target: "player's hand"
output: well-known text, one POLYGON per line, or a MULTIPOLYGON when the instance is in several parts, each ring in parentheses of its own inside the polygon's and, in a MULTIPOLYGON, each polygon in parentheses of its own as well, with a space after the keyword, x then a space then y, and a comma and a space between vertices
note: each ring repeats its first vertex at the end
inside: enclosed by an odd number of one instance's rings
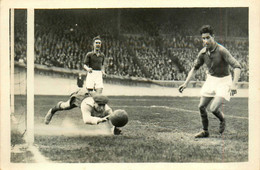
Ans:
POLYGON ((235 84, 232 84, 230 90, 230 95, 233 96, 236 94, 237 94, 237 88, 235 84))
POLYGON ((109 119, 106 117, 102 118, 100 118, 97 123, 97 124, 102 123, 107 121, 109 119))
POLYGON ((103 78, 104 77, 106 77, 108 75, 104 72, 106 71, 102 71, 103 78))
POLYGON ((186 87, 186 84, 181 84, 183 85, 179 86, 179 89, 178 89, 180 93, 182 93, 186 87))
POLYGON ((110 115, 109 115, 105 117, 108 121, 110 116, 110 115))
POLYGON ((88 68, 90 69, 86 70, 90 73, 92 73, 92 68, 88 68))

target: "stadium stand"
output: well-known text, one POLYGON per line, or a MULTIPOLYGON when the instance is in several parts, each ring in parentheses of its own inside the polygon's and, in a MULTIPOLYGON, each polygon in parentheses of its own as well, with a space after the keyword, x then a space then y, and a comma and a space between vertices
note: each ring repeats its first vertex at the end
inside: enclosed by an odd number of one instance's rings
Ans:
MULTIPOLYGON (((193 9, 194 15, 185 22, 182 21, 181 17, 174 17, 174 23, 171 16, 177 13, 181 16, 187 15, 192 9, 188 9, 181 13, 177 11, 166 12, 161 9, 154 10, 144 9, 137 9, 133 10, 129 9, 121 10, 117 9, 89 10, 84 11, 80 10, 37 10, 35 14, 35 63, 41 65, 77 70, 82 70, 82 61, 87 52, 92 49, 92 36, 101 35, 103 42, 102 50, 104 51, 106 58, 106 73, 110 75, 145 78, 153 80, 185 80, 189 70, 192 66, 198 52, 201 48, 201 41, 197 31, 203 20, 210 23, 217 17, 215 13, 220 11, 216 10, 210 15, 196 22, 193 21, 194 17, 198 18, 208 11, 203 10, 199 13, 197 9, 193 9)), ((241 63, 243 67, 241 75, 240 81, 248 82, 248 30, 240 23, 232 23, 236 21, 230 19, 226 33, 221 34, 217 39, 219 43, 224 45, 241 63), (240 24, 241 27, 236 27, 235 24, 240 24)), ((26 63, 26 20, 24 10, 16 11, 16 18, 15 33, 15 61, 26 63)), ((204 68, 199 70, 195 78, 196 81, 205 81, 205 73, 204 68)), ((217 31, 221 32, 222 27, 215 25, 217 31)), ((230 17, 238 13, 238 11, 231 11, 230 17)))

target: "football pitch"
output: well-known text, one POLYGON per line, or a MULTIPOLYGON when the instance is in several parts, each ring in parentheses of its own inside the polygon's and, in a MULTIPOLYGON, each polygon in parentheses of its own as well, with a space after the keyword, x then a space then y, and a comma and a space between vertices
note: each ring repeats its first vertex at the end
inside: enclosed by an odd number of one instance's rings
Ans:
MULTIPOLYGON (((199 97, 130 96, 110 96, 109 106, 114 110, 118 109, 122 109, 126 110, 129 116, 129 122, 125 127, 121 128, 123 134, 118 136, 108 135, 92 135, 97 132, 94 126, 83 124, 80 109, 76 108, 72 110, 57 112, 48 126, 44 124, 44 117, 48 110, 52 107, 59 101, 66 101, 69 96, 35 96, 35 126, 35 144, 40 152, 48 161, 58 163, 143 163, 160 162, 181 163, 196 162, 200 163, 205 162, 213 163, 228 162, 244 162, 248 161, 248 98, 234 98, 229 102, 223 105, 222 108, 225 114, 227 124, 225 132, 221 137, 218 133, 219 120, 212 114, 208 113, 210 138, 195 139, 193 135, 201 130, 201 121, 197 106, 199 102, 199 97)), ((25 96, 15 96, 15 115, 20 124, 24 123, 21 114, 25 113, 25 96)), ((28 152, 24 153, 11 153, 11 162, 34 162, 33 154, 28 152)), ((11 133, 11 145, 17 145, 22 143, 17 134, 11 133)))

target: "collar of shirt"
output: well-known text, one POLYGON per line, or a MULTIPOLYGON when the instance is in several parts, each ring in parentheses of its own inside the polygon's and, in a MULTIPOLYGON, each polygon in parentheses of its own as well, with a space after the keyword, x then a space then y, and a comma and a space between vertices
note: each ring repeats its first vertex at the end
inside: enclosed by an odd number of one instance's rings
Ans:
POLYGON ((93 51, 93 55, 94 54, 97 56, 101 56, 101 52, 99 51, 93 51))
POLYGON ((214 45, 212 50, 210 52, 205 46, 202 50, 202 54, 203 52, 205 55, 205 53, 209 54, 214 52, 218 46, 217 41, 214 45))
POLYGON ((215 51, 218 45, 218 43, 216 41, 215 43, 212 50, 209 52, 211 53, 215 51))

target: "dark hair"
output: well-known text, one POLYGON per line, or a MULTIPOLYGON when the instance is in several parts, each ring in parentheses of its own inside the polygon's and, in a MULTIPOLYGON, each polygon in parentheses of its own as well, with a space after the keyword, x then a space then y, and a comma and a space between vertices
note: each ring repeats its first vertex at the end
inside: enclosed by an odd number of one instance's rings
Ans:
POLYGON ((99 35, 93 38, 93 42, 96 40, 100 40, 101 42, 101 39, 99 35))
POLYGON ((214 35, 214 28, 212 26, 208 25, 203 25, 200 29, 200 34, 207 33, 211 34, 209 35, 214 35))

